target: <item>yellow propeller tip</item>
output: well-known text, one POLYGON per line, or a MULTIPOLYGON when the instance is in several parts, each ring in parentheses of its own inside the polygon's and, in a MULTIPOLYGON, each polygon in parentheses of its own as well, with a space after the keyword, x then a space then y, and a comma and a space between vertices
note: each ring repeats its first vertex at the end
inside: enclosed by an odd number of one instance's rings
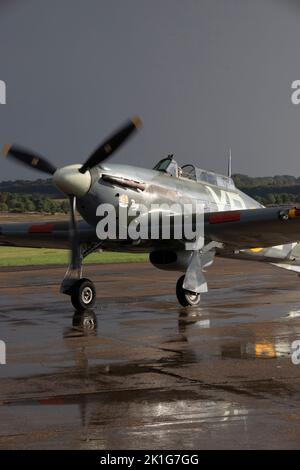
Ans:
POLYGON ((131 119, 131 120, 134 125, 137 129, 142 127, 142 120, 137 116, 136 116, 131 119))
POLYGON ((10 144, 5 144, 2 149, 1 153, 4 157, 8 157, 7 156, 10 150, 11 146, 10 144))

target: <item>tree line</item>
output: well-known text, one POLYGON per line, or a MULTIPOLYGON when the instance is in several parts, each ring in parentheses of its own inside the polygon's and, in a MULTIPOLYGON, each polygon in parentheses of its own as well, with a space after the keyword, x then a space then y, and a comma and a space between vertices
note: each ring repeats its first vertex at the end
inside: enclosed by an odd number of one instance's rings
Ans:
POLYGON ((67 213, 69 209, 69 204, 67 200, 57 200, 46 197, 42 195, 36 194, 24 194, 16 193, 0 192, 0 212, 13 212, 17 213, 32 212, 38 212, 54 214, 57 213, 67 213))
POLYGON ((232 176, 235 184, 238 188, 265 206, 275 205, 298 204, 300 203, 300 177, 296 177, 289 175, 279 175, 272 177, 250 177, 247 175, 237 174, 232 176))
POLYGON ((300 177, 297 177, 289 175, 276 175, 272 177, 268 177, 264 176, 260 177, 251 177, 247 175, 241 174, 234 174, 233 179, 237 187, 241 189, 249 188, 266 187, 286 187, 298 185, 300 186, 300 177))

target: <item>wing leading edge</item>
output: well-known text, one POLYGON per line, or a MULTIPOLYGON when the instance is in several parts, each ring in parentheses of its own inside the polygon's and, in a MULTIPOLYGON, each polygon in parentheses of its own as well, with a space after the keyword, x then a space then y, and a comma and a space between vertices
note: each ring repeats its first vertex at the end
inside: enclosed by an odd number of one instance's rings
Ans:
POLYGON ((231 247, 240 249, 272 246, 296 242, 300 241, 300 209, 295 208, 277 207, 263 208, 210 213, 205 214, 205 235, 210 239, 222 243, 231 247))
MULTIPOLYGON (((19 223, 10 223, 0 224, 0 246, 14 246, 25 247, 48 248, 69 248, 69 221, 51 221, 49 222, 19 223)), ((96 238, 95 229, 85 222, 81 220, 78 224, 81 242, 93 242, 96 238)))

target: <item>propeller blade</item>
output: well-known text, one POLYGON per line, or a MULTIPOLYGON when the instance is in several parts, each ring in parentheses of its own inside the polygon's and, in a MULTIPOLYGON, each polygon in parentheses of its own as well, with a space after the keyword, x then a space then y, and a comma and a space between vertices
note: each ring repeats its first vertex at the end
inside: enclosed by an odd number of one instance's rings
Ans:
POLYGON ((76 209, 76 196, 69 196, 70 206, 70 249, 71 261, 70 266, 72 270, 80 270, 81 265, 80 252, 79 235, 78 230, 75 213, 76 209))
POLYGON ((121 146, 131 135, 135 131, 140 127, 141 127, 142 123, 139 117, 134 117, 124 126, 112 135, 96 149, 79 170, 81 173, 85 173, 87 170, 92 168, 99 164, 105 160, 121 146))
POLYGON ((53 175, 57 169, 52 164, 52 163, 35 153, 27 151, 17 146, 4 145, 2 152, 5 157, 10 157, 26 166, 47 174, 53 175))

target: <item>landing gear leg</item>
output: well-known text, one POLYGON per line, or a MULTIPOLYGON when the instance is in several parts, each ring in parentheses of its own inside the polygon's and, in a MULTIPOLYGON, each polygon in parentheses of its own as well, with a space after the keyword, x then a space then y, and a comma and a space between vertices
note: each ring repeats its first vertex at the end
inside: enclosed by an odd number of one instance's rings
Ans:
POLYGON ((60 288, 60 292, 70 296, 72 304, 76 310, 82 310, 90 308, 95 304, 96 298, 96 289, 94 284, 91 280, 82 277, 82 260, 91 253, 100 247, 99 243, 95 244, 91 244, 83 249, 84 246, 78 245, 76 256, 73 256, 60 288))
POLYGON ((70 228, 69 232, 70 240, 70 264, 61 285, 60 291, 65 294, 71 296, 71 301, 76 310, 83 310, 91 307, 94 305, 96 298, 96 290, 93 282, 88 279, 82 277, 82 261, 87 255, 100 248, 101 242, 87 244, 84 248, 81 242, 75 215, 76 209, 76 197, 72 194, 69 198, 70 202, 70 228))
POLYGON ((176 293, 178 301, 181 305, 185 307, 188 306, 196 306, 200 305, 201 297, 200 293, 193 292, 185 289, 183 287, 184 280, 185 278, 185 274, 178 279, 176 286, 176 293))
POLYGON ((216 246, 221 245, 214 242, 210 242, 200 250, 194 250, 193 252, 185 275, 181 276, 177 281, 176 290, 177 298, 180 304, 185 307, 188 306, 197 306, 200 304, 201 294, 207 292, 207 283, 203 272, 203 268, 210 265, 213 261, 216 246))
POLYGON ((86 278, 82 278, 82 268, 75 270, 69 267, 61 285, 60 291, 65 294, 70 296, 72 304, 76 310, 83 310, 87 308, 91 308, 94 304, 96 300, 96 291, 94 283, 90 280, 86 278))

